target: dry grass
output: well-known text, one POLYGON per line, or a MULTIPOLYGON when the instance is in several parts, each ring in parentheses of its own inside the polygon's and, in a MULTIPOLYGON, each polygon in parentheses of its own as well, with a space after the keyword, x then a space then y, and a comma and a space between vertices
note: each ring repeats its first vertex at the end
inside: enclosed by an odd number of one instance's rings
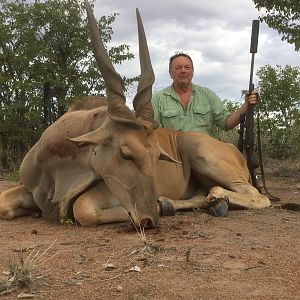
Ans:
MULTIPOLYGON (((133 226, 138 234, 139 239, 142 243, 143 245, 137 249, 136 249, 129 254, 134 256, 134 257, 131 262, 137 259, 146 255, 151 256, 155 255, 161 250, 160 247, 154 245, 148 241, 146 235, 145 230, 141 225, 140 223, 136 225, 131 215, 128 215, 129 218, 133 226)), ((137 212, 135 209, 136 219, 139 220, 137 212)))
MULTIPOLYGON (((144 245, 147 245, 147 241, 145 231, 143 227, 142 227, 140 223, 137 225, 136 225, 132 216, 124 209, 129 218, 130 221, 134 228, 138 234, 139 238, 144 245)), ((135 207, 135 211, 136 219, 139 220, 137 210, 135 207)))
POLYGON ((272 176, 288 177, 298 175, 299 177, 300 173, 300 159, 298 160, 291 160, 287 159, 283 160, 267 159, 266 158, 264 162, 265 164, 266 173, 271 175, 272 176))
POLYGON ((0 295, 8 294, 20 288, 21 289, 25 288, 32 291, 36 288, 38 284, 40 279, 44 277, 41 273, 41 266, 54 257, 57 253, 51 256, 45 256, 49 250, 54 244, 56 240, 47 248, 42 252, 35 247, 34 247, 25 258, 23 253, 21 253, 18 260, 9 260, 8 265, 8 270, 2 273, 8 276, 6 280, 0 280, 0 295))

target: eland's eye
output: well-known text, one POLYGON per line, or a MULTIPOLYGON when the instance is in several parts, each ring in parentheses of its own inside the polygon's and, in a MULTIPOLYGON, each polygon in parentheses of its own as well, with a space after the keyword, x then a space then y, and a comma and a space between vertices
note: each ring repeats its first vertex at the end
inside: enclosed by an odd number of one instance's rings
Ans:
POLYGON ((121 147, 120 152, 121 157, 127 160, 132 160, 133 158, 131 154, 129 153, 128 149, 124 148, 126 147, 121 147))

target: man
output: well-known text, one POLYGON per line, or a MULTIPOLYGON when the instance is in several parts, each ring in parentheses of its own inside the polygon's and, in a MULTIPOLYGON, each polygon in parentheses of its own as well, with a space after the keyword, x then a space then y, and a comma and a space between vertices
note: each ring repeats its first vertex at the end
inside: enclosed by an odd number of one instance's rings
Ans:
POLYGON ((154 112, 154 119, 163 127, 184 131, 198 131, 214 136, 214 127, 216 126, 223 130, 230 130, 239 124, 240 119, 240 115, 246 112, 248 103, 252 104, 256 104, 258 99, 258 95, 255 91, 250 95, 245 95, 245 102, 236 111, 231 114, 227 111, 220 99, 210 89, 193 84, 192 80, 194 72, 193 62, 190 56, 184 53, 178 53, 171 57, 169 63, 169 72, 170 76, 173 81, 172 85, 154 94, 152 100, 152 104, 154 112))

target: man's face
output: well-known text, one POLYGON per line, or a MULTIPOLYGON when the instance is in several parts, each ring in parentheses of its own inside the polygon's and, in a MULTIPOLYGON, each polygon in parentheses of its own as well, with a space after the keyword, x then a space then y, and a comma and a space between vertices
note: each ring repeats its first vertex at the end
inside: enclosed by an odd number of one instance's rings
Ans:
POLYGON ((178 56, 180 57, 177 57, 172 61, 170 71, 169 69, 170 76, 173 80, 175 84, 175 85, 186 84, 191 82, 193 77, 193 66, 191 60, 183 56, 178 56))

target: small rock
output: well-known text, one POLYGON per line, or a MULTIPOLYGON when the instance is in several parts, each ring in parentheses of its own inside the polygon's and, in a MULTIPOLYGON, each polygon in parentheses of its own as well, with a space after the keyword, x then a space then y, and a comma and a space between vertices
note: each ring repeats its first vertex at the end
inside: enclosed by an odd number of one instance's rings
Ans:
POLYGON ((116 266, 114 264, 110 263, 106 263, 104 266, 105 270, 111 270, 116 268, 116 266))
POLYGON ((35 229, 32 229, 31 232, 31 234, 37 234, 39 232, 35 229))
POLYGON ((141 272, 141 270, 139 266, 135 266, 133 267, 128 270, 124 271, 125 273, 130 272, 141 272))
POLYGON ((119 285, 119 286, 116 287, 117 292, 122 292, 123 291, 123 287, 119 285))
POLYGON ((237 260, 226 260, 228 261, 224 261, 222 265, 223 268, 233 270, 243 269, 247 268, 247 265, 241 261, 237 260))
POLYGON ((135 266, 133 267, 128 271, 140 272, 141 270, 139 266, 135 266))
POLYGON ((32 294, 24 293, 23 292, 21 293, 17 296, 17 299, 31 299, 35 297, 35 294, 32 294))
POLYGON ((11 274, 11 272, 9 271, 2 271, 2 274, 6 276, 12 275, 11 274))

